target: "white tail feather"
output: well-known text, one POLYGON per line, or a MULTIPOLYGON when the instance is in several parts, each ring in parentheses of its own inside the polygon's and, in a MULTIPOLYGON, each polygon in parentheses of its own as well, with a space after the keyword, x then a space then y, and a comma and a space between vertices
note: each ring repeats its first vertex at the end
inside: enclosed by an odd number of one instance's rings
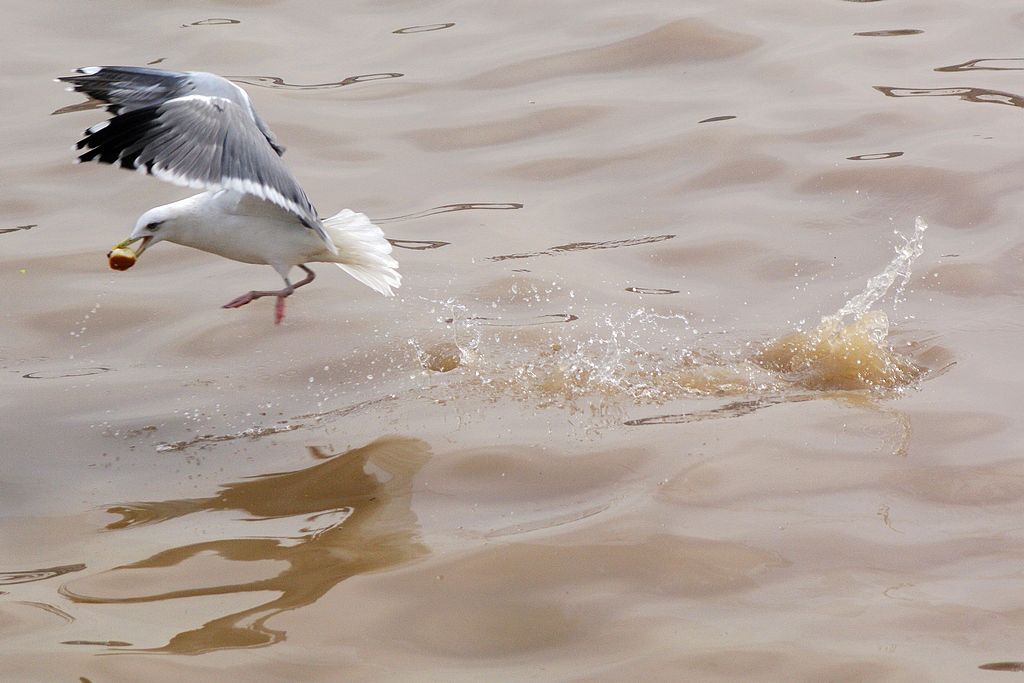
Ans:
POLYGON ((385 237, 383 231, 369 220, 366 215, 346 209, 323 221, 327 233, 338 250, 334 262, 347 273, 362 283, 386 296, 393 295, 392 288, 398 288, 401 283, 401 276, 397 271, 398 263, 391 255, 392 245, 385 237))

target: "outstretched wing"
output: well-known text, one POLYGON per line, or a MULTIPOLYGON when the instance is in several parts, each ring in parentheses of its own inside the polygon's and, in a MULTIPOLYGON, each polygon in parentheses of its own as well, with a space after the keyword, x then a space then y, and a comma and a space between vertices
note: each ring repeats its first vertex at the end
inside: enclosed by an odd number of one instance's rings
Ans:
POLYGON ((216 95, 230 99, 249 111, 261 132, 279 155, 283 155, 285 148, 278 143, 273 133, 252 106, 247 94, 242 88, 217 75, 203 72, 180 72, 140 67, 106 66, 75 69, 76 76, 59 77, 57 81, 69 83, 72 90, 83 93, 92 98, 108 103, 108 111, 119 114, 141 107, 160 103, 176 97, 192 94, 216 95))
POLYGON ((210 190, 230 189, 269 201, 296 215, 303 224, 317 232, 331 251, 335 249, 306 194, 280 158, 282 149, 273 142, 272 135, 257 117, 244 91, 226 80, 212 74, 165 71, 124 67, 95 67, 77 70, 80 75, 62 78, 77 90, 109 103, 115 117, 86 129, 84 138, 78 143, 80 161, 98 161, 144 172, 174 184, 210 190))

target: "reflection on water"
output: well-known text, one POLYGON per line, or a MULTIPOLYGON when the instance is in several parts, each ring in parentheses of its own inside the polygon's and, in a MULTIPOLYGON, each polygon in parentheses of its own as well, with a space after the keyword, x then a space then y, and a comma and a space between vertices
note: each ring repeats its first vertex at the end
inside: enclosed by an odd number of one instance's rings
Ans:
MULTIPOLYGON (((230 648, 265 646, 284 639, 286 634, 268 627, 267 621, 276 614, 314 603, 338 583, 356 575, 385 569, 425 556, 429 551, 417 538, 417 519, 410 509, 413 478, 430 457, 427 445, 419 440, 391 437, 331 457, 316 451, 317 464, 304 469, 255 477, 250 480, 227 484, 213 497, 125 504, 109 508, 122 519, 109 524, 107 529, 118 530, 204 513, 195 523, 203 528, 212 513, 229 513, 234 521, 227 528, 231 535, 170 548, 153 556, 61 586, 61 593, 74 602, 100 604, 143 603, 177 599, 273 591, 278 596, 251 608, 231 612, 176 635, 166 644, 146 651, 192 654, 230 648), (239 563, 251 563, 258 576, 238 583, 239 563), (189 566, 201 561, 205 571, 198 572, 189 566), (260 563, 275 562, 270 570, 261 569, 260 563), (287 566, 270 576, 281 562, 287 566), (188 586, 167 589, 183 582, 188 586)), ((217 532, 204 528, 204 536, 217 532)))

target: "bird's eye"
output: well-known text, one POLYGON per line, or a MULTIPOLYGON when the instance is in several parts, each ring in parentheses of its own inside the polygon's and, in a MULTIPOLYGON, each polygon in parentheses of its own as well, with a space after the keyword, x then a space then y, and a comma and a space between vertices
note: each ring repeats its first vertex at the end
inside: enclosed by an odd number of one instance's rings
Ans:
POLYGON ((163 221, 155 222, 148 223, 144 228, 149 231, 154 232, 159 228, 163 221))

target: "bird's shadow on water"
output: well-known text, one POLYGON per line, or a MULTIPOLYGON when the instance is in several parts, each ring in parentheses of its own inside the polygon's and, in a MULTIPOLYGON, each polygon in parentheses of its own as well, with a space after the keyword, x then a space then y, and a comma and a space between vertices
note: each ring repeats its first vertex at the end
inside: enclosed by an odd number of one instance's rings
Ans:
POLYGON ((219 513, 232 516, 225 537, 168 548, 149 557, 62 585, 60 593, 77 604, 140 604, 199 597, 236 596, 244 604, 247 594, 271 592, 278 596, 251 608, 237 610, 177 633, 165 645, 149 648, 112 647, 108 652, 195 654, 225 649, 267 646, 283 640, 287 633, 268 627, 267 620, 278 614, 313 604, 338 584, 350 577, 395 566, 426 556, 430 550, 418 538, 418 521, 411 509, 412 480, 430 457, 429 447, 418 439, 389 437, 337 455, 310 449, 318 463, 303 469, 257 476, 245 481, 224 484, 216 495, 200 498, 121 504, 108 509, 122 518, 106 526, 113 531, 166 522, 198 513, 219 513), (236 563, 259 563, 266 560, 287 565, 277 573, 248 581, 233 582, 236 563), (223 572, 189 572, 186 565, 202 554, 224 564, 223 572), (123 591, 102 589, 107 585, 132 586, 123 591), (183 570, 189 587, 181 588, 183 570))

